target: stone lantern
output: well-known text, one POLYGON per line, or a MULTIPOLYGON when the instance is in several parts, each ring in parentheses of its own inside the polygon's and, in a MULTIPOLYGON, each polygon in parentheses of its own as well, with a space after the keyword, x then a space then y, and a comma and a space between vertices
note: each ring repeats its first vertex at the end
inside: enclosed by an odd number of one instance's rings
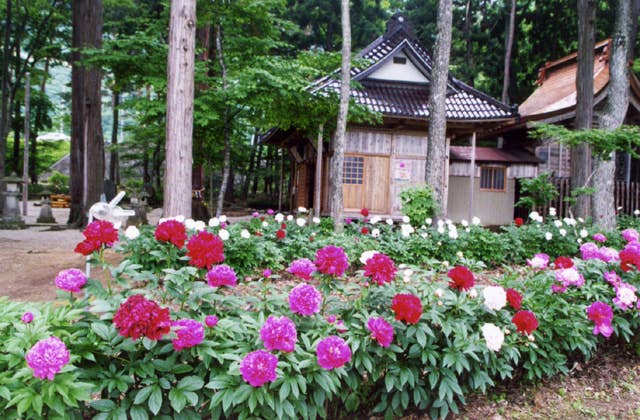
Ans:
POLYGON ((1 194, 4 201, 2 223, 4 225, 11 225, 17 227, 24 225, 24 222, 20 214, 19 203, 19 198, 21 194, 19 187, 23 180, 17 177, 13 172, 10 176, 6 177, 1 180, 6 186, 6 191, 1 194))
POLYGON ((50 204, 50 198, 51 192, 45 188, 40 194, 42 198, 41 205, 40 213, 37 219, 37 223, 46 223, 51 224, 51 223, 55 224, 56 221, 52 213, 52 210, 50 204))

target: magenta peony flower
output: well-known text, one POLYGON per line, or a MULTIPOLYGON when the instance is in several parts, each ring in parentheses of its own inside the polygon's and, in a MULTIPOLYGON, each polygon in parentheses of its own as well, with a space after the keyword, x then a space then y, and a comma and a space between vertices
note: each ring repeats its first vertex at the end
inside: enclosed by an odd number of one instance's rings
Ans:
POLYGON ((53 380, 55 375, 70 361, 70 354, 64 343, 58 337, 53 336, 39 341, 27 352, 25 357, 27 364, 34 372, 34 377, 53 380))
POLYGON ((224 246, 223 241, 218 237, 206 231, 201 231, 191 237, 187 244, 187 255, 190 259, 189 264, 199 268, 211 268, 212 265, 223 262, 225 258, 223 250, 224 246))
POLYGON ((598 242, 602 243, 606 242, 607 239, 605 235, 601 233, 597 233, 592 236, 593 240, 598 242))
POLYGON ((306 258, 301 258, 291 262, 290 266, 287 268, 287 272, 292 274, 305 280, 310 280, 312 274, 318 269, 313 262, 306 258))
POLYGON ((323 369, 330 370, 336 368, 340 368, 351 360, 352 353, 348 345, 345 340, 337 336, 329 336, 318 343, 316 351, 317 355, 318 363, 323 369))
POLYGON ((259 387, 268 382, 274 382, 277 378, 276 370, 278 362, 278 357, 264 350, 257 350, 246 355, 240 363, 240 371, 244 380, 254 387, 259 387))
POLYGON ((237 277, 235 272, 232 268, 225 264, 223 264, 212 267, 207 274, 208 284, 212 287, 218 287, 227 286, 232 287, 237 284, 237 277))
POLYGON ((538 253, 540 254, 535 254, 533 258, 531 259, 527 259, 527 264, 531 267, 535 269, 543 269, 547 268, 549 261, 549 255, 548 255, 544 253, 538 253))
POLYGON ((297 340, 297 332, 294 322, 285 316, 278 317, 270 315, 260 330, 260 337, 263 341, 265 346, 268 350, 280 350, 286 352, 290 352, 294 351, 295 344, 297 340))
POLYGON ((375 282, 380 285, 384 285, 386 283, 392 282, 395 276, 397 269, 392 259, 386 255, 381 253, 375 253, 372 257, 368 258, 365 264, 364 270, 364 276, 369 277, 375 282))
POLYGON ((620 259, 618 251, 612 248, 608 247, 603 247, 599 249, 599 253, 598 258, 599 259, 607 263, 611 263, 619 261, 620 259))
POLYGON ((622 282, 621 278, 619 277, 615 271, 604 272, 604 277, 607 282, 612 286, 615 288, 619 287, 619 286, 622 282))
POLYGON ((212 328, 213 328, 218 324, 219 320, 217 316, 213 315, 209 315, 205 317, 205 323, 207 327, 212 328))
POLYGON ((204 328, 201 322, 191 319, 181 319, 172 322, 172 326, 177 336, 177 337, 172 340, 174 350, 179 351, 185 348, 191 348, 201 343, 204 338, 204 328))
POLYGON ((315 263, 318 269, 321 273, 337 277, 341 277, 348 267, 348 259, 343 249, 332 245, 329 245, 317 251, 315 263))
POLYGON ((29 312, 26 312, 22 315, 21 320, 22 322, 26 324, 28 324, 32 322, 34 318, 34 317, 33 313, 29 312))
POLYGON ((380 318, 370 318, 367 323, 367 329, 372 332, 372 337, 383 347, 389 347, 394 337, 394 333, 393 326, 383 318, 379 317, 380 318))
POLYGON ((289 302, 290 308, 293 313, 297 313, 304 316, 310 316, 319 312, 322 301, 322 297, 319 291, 314 286, 302 283, 298 285, 291 290, 289 294, 289 302))
POLYGON ((272 273, 272 270, 267 268, 268 269, 263 270, 263 272, 262 274, 264 278, 268 278, 271 277, 272 273))
POLYGON ((555 270, 555 279, 562 284, 563 287, 567 287, 572 286, 581 287, 585 281, 583 276, 578 271, 574 266, 570 268, 562 269, 555 270))
POLYGON ((595 324, 593 331, 593 335, 601 334, 606 338, 610 337, 613 331, 611 324, 613 317, 613 312, 611 307, 605 303, 600 301, 596 301, 587 308, 588 319, 593 321, 595 324))
POLYGON ((55 279, 55 284, 59 289, 73 293, 79 293, 82 291, 80 289, 86 284, 87 280, 85 273, 78 269, 73 268, 65 270, 59 272, 55 279))
POLYGON ((581 258, 584 260, 594 259, 598 259, 599 257, 599 250, 597 245, 591 242, 586 242, 588 243, 585 243, 580 246, 581 258))
POLYGON ((640 235, 637 230, 636 230, 632 228, 629 228, 622 231, 622 235, 624 239, 628 242, 638 242, 640 238, 640 235))

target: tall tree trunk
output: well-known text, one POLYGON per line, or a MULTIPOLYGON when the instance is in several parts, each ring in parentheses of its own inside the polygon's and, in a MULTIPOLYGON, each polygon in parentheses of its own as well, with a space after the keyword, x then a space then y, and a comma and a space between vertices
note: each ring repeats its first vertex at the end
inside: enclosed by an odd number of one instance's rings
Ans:
MULTIPOLYGON (((593 88, 593 72, 596 20, 596 0, 578 0, 578 47, 577 58, 578 64, 576 80, 576 110, 575 129, 592 129, 594 99, 593 88)), ((587 187, 589 182, 591 171, 591 154, 588 143, 571 147, 571 185, 572 189, 587 187)), ((590 213, 590 197, 586 195, 579 195, 573 210, 576 216, 586 218, 590 213)))
MULTIPOLYGON (((610 77, 604 111, 599 115, 600 127, 606 129, 615 129, 623 125, 629 103, 629 82, 628 49, 633 48, 633 42, 629 38, 632 31, 632 25, 631 0, 616 0, 615 20, 611 43, 610 68, 610 77)), ((614 198, 615 153, 612 153, 608 160, 594 158, 594 174, 593 179, 594 193, 592 197, 593 215, 594 221, 602 230, 609 231, 615 229, 616 225, 614 198)), ((633 18, 637 19, 637 15, 633 18)))
POLYGON ((90 206, 100 200, 104 185, 104 143, 102 131, 101 98, 101 73, 99 69, 82 65, 81 48, 102 48, 102 38, 103 10, 101 0, 78 0, 73 2, 73 37, 72 44, 74 48, 72 55, 72 122, 70 190, 71 194, 71 209, 68 223, 77 226, 85 225, 87 218, 87 212, 90 206))
POLYGON ((113 114, 112 123, 112 130, 111 137, 110 154, 109 177, 116 186, 120 183, 119 172, 119 163, 118 140, 119 118, 120 92, 114 88, 112 91, 112 110, 113 114))
POLYGON ((14 107, 15 111, 12 119, 13 141, 11 167, 10 171, 18 174, 20 171, 20 145, 21 121, 21 106, 19 102, 16 108, 15 104, 14 107))
POLYGON ((343 173, 344 157, 346 138, 346 131, 350 94, 350 87, 351 31, 349 5, 349 0, 341 0, 342 44, 342 53, 340 102, 336 130, 334 137, 333 148, 333 155, 331 161, 330 186, 329 188, 330 200, 330 211, 334 224, 334 231, 340 233, 344 228, 343 214, 343 173))
POLYGON ((509 94, 508 92, 510 84, 510 72, 512 51, 515 32, 516 4, 516 0, 511 0, 509 23, 507 34, 506 43, 504 62, 503 81, 503 87, 501 99, 505 103, 509 103, 509 94))
MULTIPOLYGON (((226 106, 224 112, 224 126, 223 130, 224 146, 224 152, 222 174, 222 179, 216 207, 216 217, 218 217, 222 214, 225 194, 228 185, 230 165, 231 150, 230 137, 230 112, 228 106, 226 106)), ((223 90, 226 94, 227 88, 227 71, 222 46, 222 41, 221 24, 217 23, 215 30, 215 36, 216 50, 218 55, 218 59, 221 69, 222 84, 223 90)))
POLYGON ((432 83, 429 100, 429 141, 426 165, 426 182, 433 188, 435 200, 441 208, 440 215, 446 214, 446 209, 442 208, 445 201, 445 165, 448 165, 446 154, 446 95, 448 76, 451 41, 452 23, 452 0, 439 0, 438 6, 437 31, 437 38, 435 46, 432 74, 432 83))
MULTIPOLYGON (((473 53, 473 47, 471 38, 472 18, 472 13, 471 6, 472 0, 467 0, 465 8, 465 16, 464 35, 466 47, 465 57, 466 63, 470 70, 472 76, 474 72, 474 66, 475 68, 473 53)), ((473 78, 470 78, 471 85, 473 86, 474 82, 473 78)))
MULTIPOLYGON (((5 23, 3 45, 2 76, 2 80, 0 104, 0 180, 5 177, 6 145, 7 147, 6 137, 8 122, 8 114, 7 110, 8 104, 9 72, 10 39, 12 19, 12 0, 6 0, 5 23)), ((4 206, 4 200, 0 197, 0 215, 2 214, 4 206)), ((4 184, 0 181, 0 194, 4 191, 4 184)))
POLYGON ((257 154, 254 172, 252 175, 252 179, 251 192, 254 197, 257 193, 258 188, 259 184, 259 176, 261 169, 262 154, 264 146, 260 144, 257 144, 257 154))
POLYGON ((196 0, 172 0, 171 7, 168 62, 166 148, 166 173, 164 183, 164 200, 163 213, 165 217, 178 215, 191 216, 192 178, 192 148, 194 92, 195 41, 196 23, 196 0))
POLYGON ((246 203, 247 200, 250 183, 251 178, 254 171, 255 165, 255 161, 258 139, 257 131, 252 137, 252 142, 249 160, 249 165, 247 169, 245 178, 243 184, 241 200, 246 203))

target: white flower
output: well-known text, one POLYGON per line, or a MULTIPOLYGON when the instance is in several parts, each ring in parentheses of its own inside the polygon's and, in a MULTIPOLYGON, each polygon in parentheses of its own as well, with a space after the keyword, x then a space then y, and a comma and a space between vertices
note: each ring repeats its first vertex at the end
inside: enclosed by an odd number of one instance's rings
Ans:
POLYGON ((633 214, 636 216, 640 215, 640 211, 639 209, 635 209, 637 210, 634 210, 633 214))
POLYGON ((313 223, 318 224, 321 222, 320 218, 318 217, 313 217, 313 220, 312 218, 313 223))
POLYGON ((444 227, 445 226, 440 226, 437 228, 437 232, 441 234, 443 234, 445 230, 444 227))
POLYGON ((529 218, 530 218, 535 221, 536 220, 540 217, 538 212, 534 211, 533 211, 529 214, 529 218))
POLYGON ((425 239, 429 236, 428 233, 424 232, 420 233, 420 236, 424 239, 425 239))
POLYGON ((133 240, 140 236, 140 232, 138 228, 133 225, 128 227, 127 228, 124 233, 125 237, 130 240, 133 240))
POLYGON ((370 250, 368 251, 364 251, 361 255, 359 259, 359 260, 363 265, 367 264, 365 263, 376 254, 379 252, 374 250, 370 250))
POLYGON ((442 261, 441 265, 446 268, 447 267, 449 266, 449 262, 445 260, 446 261, 442 261))
POLYGON ((296 220, 296 224, 300 227, 304 227, 306 223, 306 219, 302 218, 297 218, 296 220))
POLYGON ((434 291, 434 295, 438 298, 441 298, 443 296, 444 292, 442 289, 439 288, 434 291))
POLYGON ((408 237, 416 230, 409 224, 402 224, 401 227, 401 232, 403 237, 408 237))
POLYGON ((456 256, 459 258, 463 258, 464 255, 462 251, 458 251, 457 253, 456 251, 456 256))
POLYGON ((225 215, 221 215, 219 218, 220 222, 222 223, 226 223, 227 221, 227 216, 225 215))
POLYGON ((546 232, 545 234, 545 238, 547 241, 551 241, 553 237, 552 233, 550 232, 546 232))
POLYGON ((629 306, 636 302, 638 298, 635 294, 634 290, 629 287, 619 287, 617 292, 617 296, 621 303, 622 303, 627 306, 629 306))
POLYGON ((201 231, 205 230, 206 226, 204 222, 205 221, 199 220, 197 221, 196 221, 194 225, 194 229, 197 231, 201 231))
POLYGON ((444 221, 441 219, 440 218, 437 222, 437 226, 439 227, 443 227, 444 225, 444 221))
POLYGON ((298 206, 298 212, 301 213, 306 213, 309 211, 304 207, 300 206, 299 208, 298 206))
POLYGON ((381 219, 381 217, 377 215, 373 216, 370 220, 370 223, 373 224, 374 224, 378 223, 381 219))
POLYGON ((287 218, 286 216, 287 221, 292 221, 294 219, 293 215, 287 215, 287 218))
POLYGON ((413 270, 411 269, 405 269, 403 272, 403 276, 406 277, 411 277, 413 274, 413 270))
POLYGON ((581 229, 579 233, 579 234, 581 238, 585 238, 589 235, 587 230, 585 229, 581 229))
POLYGON ((556 216, 556 209, 554 207, 550 207, 549 210, 549 216, 556 216))
POLYGON ((211 227, 216 227, 220 225, 220 222, 218 218, 214 217, 209 220, 208 225, 211 227))
POLYGON ((218 233, 218 236, 224 241, 228 240, 230 235, 228 231, 224 229, 220 229, 218 233))
POLYGON ((565 224, 567 224, 569 226, 575 226, 576 224, 576 220, 572 218, 564 218, 563 220, 565 224))
POLYGON ((406 224, 410 223, 410 218, 406 215, 402 217, 402 222, 406 224))
POLYGON ((376 238, 380 236, 380 230, 378 228, 374 228, 371 232, 371 236, 374 238, 376 238))
POLYGON ((583 218, 582 217, 578 217, 577 220, 579 223, 583 223, 585 222, 583 218))
POLYGON ((173 219, 181 223, 184 223, 185 221, 185 216, 183 215, 178 215, 173 218, 173 219))
POLYGON ((184 222, 186 229, 193 230, 191 229, 195 229, 195 220, 191 218, 189 218, 184 221, 184 222))
POLYGON ((168 220, 170 219, 167 218, 160 218, 158 221, 158 225, 163 223, 168 220))
POLYGON ((387 217, 386 222, 388 225, 393 225, 394 221, 393 223, 393 219, 389 218, 388 219, 387 217))
POLYGON ((432 218, 429 217, 425 219, 425 222, 427 226, 430 226, 432 223, 432 218))
POLYGON ((560 228, 562 225, 562 221, 560 220, 556 220, 555 219, 554 224, 557 228, 560 228))
POLYGON ((267 227, 269 226, 269 223, 265 221, 262 222, 262 227, 266 228, 267 227))
POLYGON ((500 350, 504 342, 504 333, 495 325, 491 323, 485 323, 481 328, 482 334, 485 341, 488 349, 492 351, 496 352, 500 350))
POLYGON ((577 241, 577 242, 581 244, 583 242, 582 239, 578 238, 577 241))
POLYGON ((500 286, 488 286, 483 289, 483 296, 485 301, 485 305, 490 309, 495 310, 500 310, 506 306, 507 300, 506 291, 500 286))
POLYGON ((473 216, 471 221, 472 225, 477 226, 481 224, 481 222, 479 218, 475 216, 473 216))
POLYGON ((560 229, 559 232, 561 236, 565 237, 567 233, 568 232, 564 229, 560 229))
POLYGON ((535 221, 538 223, 543 223, 544 220, 542 216, 539 216, 537 220, 535 221))
POLYGON ((250 237, 251 235, 247 229, 243 229, 240 234, 241 237, 245 239, 251 238, 250 237))
POLYGON ((468 227, 469 224, 467 220, 466 219, 462 219, 461 222, 460 222, 463 227, 468 227))
POLYGON ((457 229, 450 229, 448 232, 448 234, 449 238, 454 240, 458 238, 458 233, 457 229))
POLYGON ((475 299, 478 295, 477 289, 473 288, 468 292, 468 296, 473 299, 475 299))
POLYGON ((284 215, 281 213, 277 213, 274 218, 275 221, 279 223, 282 223, 284 220, 284 215))

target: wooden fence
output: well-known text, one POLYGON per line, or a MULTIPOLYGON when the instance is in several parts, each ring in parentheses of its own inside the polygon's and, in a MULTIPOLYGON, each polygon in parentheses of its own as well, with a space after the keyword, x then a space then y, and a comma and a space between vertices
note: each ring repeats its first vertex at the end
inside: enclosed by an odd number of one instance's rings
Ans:
MULTIPOLYGON (((633 182, 615 181, 614 186, 614 198, 615 208, 618 214, 624 214, 633 215, 634 211, 640 209, 640 182, 633 182)), ((564 198, 570 196, 571 189, 570 186, 570 178, 553 178, 552 181, 559 193, 556 199, 551 201, 541 210, 541 214, 547 215, 550 207, 555 207, 558 217, 562 218, 569 216, 569 205, 564 200, 564 198)))

